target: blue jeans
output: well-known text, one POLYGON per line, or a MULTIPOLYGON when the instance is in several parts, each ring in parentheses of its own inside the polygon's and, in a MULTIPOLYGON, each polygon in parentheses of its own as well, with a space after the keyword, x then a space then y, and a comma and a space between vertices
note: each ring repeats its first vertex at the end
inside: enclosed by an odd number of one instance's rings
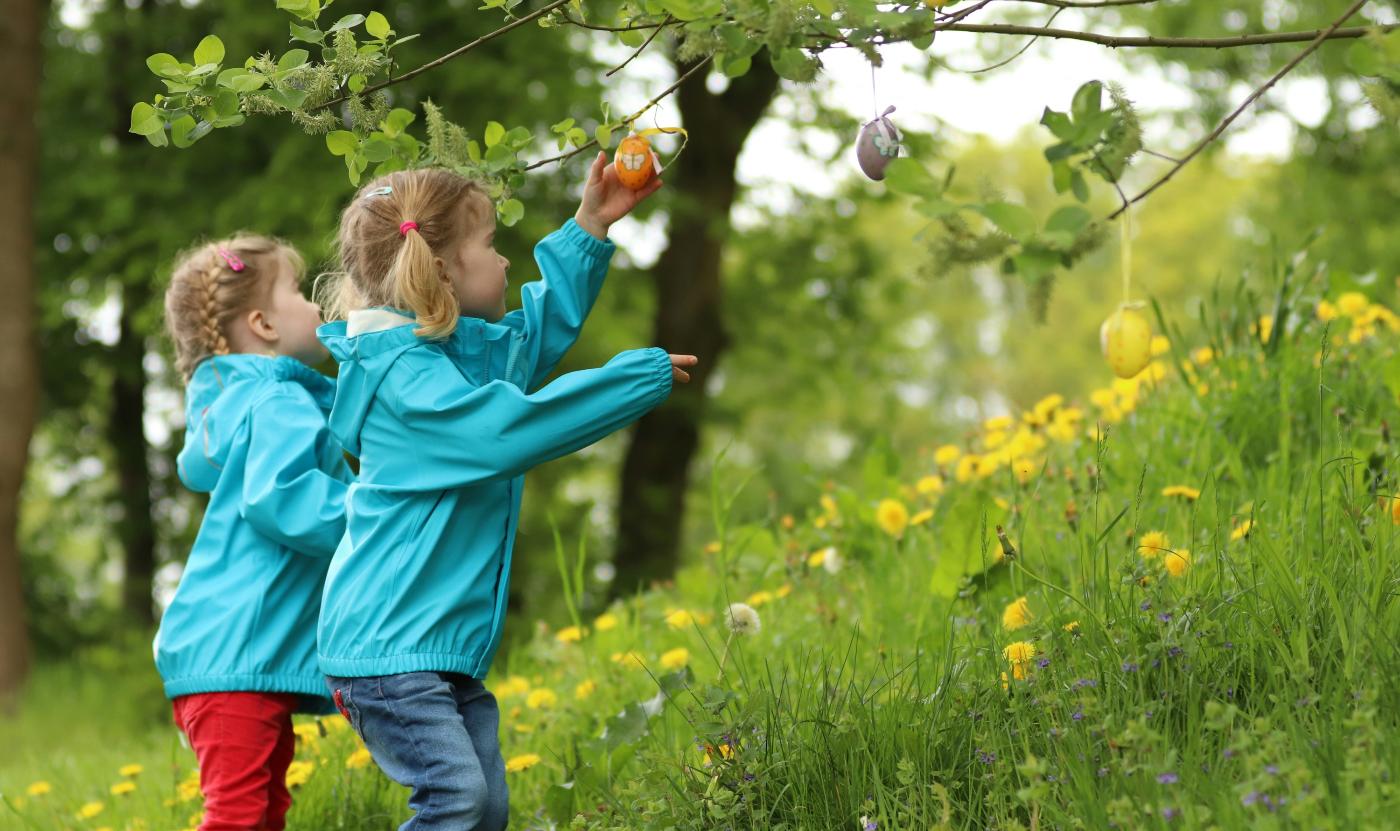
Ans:
POLYGON ((375 762, 389 778, 412 789, 408 805, 416 812, 398 831, 503 831, 508 823, 508 791, 499 740, 499 712, 495 696, 478 680, 462 674, 425 671, 383 676, 350 678, 327 677, 327 683, 336 702, 367 746, 375 762))

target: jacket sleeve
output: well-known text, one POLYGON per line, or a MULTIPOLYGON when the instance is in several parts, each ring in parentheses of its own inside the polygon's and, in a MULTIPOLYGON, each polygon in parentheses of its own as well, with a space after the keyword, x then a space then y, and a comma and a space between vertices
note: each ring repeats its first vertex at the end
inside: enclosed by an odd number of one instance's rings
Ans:
POLYGON ((312 402, 279 391, 255 407, 250 417, 247 456, 240 513, 256 530, 281 545, 307 555, 331 557, 345 530, 345 502, 350 476, 346 468, 329 473, 321 467, 322 450, 332 439, 324 417, 312 402))
POLYGON ((441 374, 425 370, 402 382, 397 397, 403 444, 394 455, 405 466, 399 487, 416 491, 457 488, 515 477, 540 464, 577 451, 630 424, 665 399, 670 394, 672 373, 669 355, 660 347, 622 352, 601 368, 567 373, 530 395, 500 379, 478 387, 463 382, 445 386, 441 374))
POLYGON ((535 247, 534 254, 542 279, 523 284, 521 291, 522 308, 510 314, 521 316, 526 339, 529 374, 524 388, 534 391, 542 384, 575 341, 600 292, 616 247, 611 241, 599 241, 570 218, 561 228, 542 239, 535 247))

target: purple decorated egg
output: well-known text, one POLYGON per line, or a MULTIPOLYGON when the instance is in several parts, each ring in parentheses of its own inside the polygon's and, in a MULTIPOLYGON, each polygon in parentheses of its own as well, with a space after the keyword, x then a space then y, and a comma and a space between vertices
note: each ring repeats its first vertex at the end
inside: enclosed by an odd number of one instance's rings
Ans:
POLYGON ((891 160, 898 157, 902 135, 887 116, 896 110, 895 106, 889 106, 880 116, 864 125, 859 135, 856 146, 857 160, 862 171, 872 180, 879 181, 883 179, 885 169, 891 160))

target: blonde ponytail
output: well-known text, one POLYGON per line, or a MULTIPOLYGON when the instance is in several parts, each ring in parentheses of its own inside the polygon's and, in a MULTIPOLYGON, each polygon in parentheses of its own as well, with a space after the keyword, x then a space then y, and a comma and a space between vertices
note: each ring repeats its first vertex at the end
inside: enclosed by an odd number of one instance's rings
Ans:
POLYGON ((338 242, 341 273, 327 276, 325 296, 330 302, 323 304, 336 317, 345 318, 351 310, 373 306, 387 306, 412 310, 419 324, 414 334, 428 338, 445 338, 454 331, 460 314, 458 301, 450 284, 443 279, 434 260, 454 256, 455 244, 473 229, 463 226, 459 214, 466 199, 475 210, 467 222, 489 221, 484 212, 492 210, 490 199, 479 184, 445 168, 425 168, 388 174, 366 185, 342 213, 338 242))

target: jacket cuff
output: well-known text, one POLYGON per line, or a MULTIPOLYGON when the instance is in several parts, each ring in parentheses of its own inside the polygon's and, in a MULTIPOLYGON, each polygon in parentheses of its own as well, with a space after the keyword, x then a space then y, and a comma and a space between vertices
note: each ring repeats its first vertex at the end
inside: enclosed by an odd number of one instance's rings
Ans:
POLYGON ((609 260, 615 251, 617 246, 611 239, 599 240, 579 225, 574 218, 570 217, 555 233, 585 254, 604 261, 609 260))

